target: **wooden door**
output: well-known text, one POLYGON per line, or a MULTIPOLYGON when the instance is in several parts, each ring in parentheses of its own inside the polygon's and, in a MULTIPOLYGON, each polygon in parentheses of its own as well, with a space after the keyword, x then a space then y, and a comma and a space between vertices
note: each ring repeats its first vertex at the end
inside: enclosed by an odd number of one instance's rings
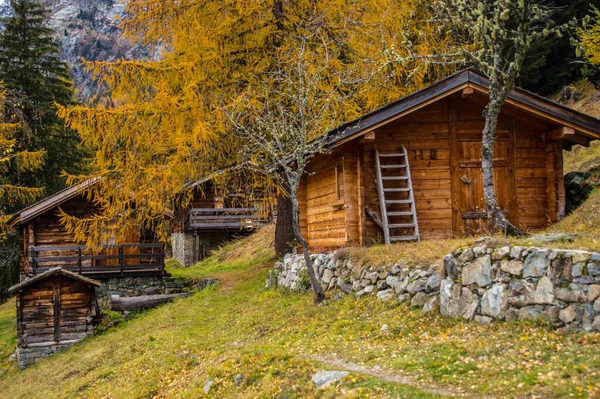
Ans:
MULTIPOLYGON (((460 210, 463 223, 462 234, 477 234, 486 232, 489 219, 486 210, 483 192, 483 181, 481 169, 481 141, 460 141, 459 146, 460 200, 460 210)), ((494 182, 497 199, 501 210, 508 216, 509 195, 507 151, 507 141, 497 141, 494 150, 494 182)))

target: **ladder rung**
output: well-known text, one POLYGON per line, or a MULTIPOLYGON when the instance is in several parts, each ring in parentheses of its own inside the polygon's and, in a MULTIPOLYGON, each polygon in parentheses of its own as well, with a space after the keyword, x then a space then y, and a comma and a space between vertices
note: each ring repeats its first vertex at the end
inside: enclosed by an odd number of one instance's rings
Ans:
POLYGON ((418 239, 419 238, 415 235, 410 235, 412 236, 392 236, 390 237, 390 241, 394 242, 395 241, 413 241, 418 239))
POLYGON ((390 223, 389 228, 393 229, 404 228, 413 228, 415 227, 415 223, 401 223, 399 224, 391 224, 390 223))
POLYGON ((400 169, 405 168, 408 166, 403 164, 399 164, 397 165, 381 165, 380 167, 383 169, 400 169))
POLYGON ((385 203, 388 204, 410 204, 414 201, 410 200, 386 200, 385 203))
POLYGON ((396 157, 405 156, 405 154, 403 153, 399 153, 385 154, 381 154, 380 152, 379 157, 396 157))
POLYGON ((383 175, 382 180, 408 180, 408 177, 406 176, 384 176, 383 175))
POLYGON ((384 188, 384 192, 406 192, 410 191, 410 188, 384 188))
POLYGON ((390 216, 412 216, 413 214, 413 212, 407 211, 395 211, 391 212, 387 212, 387 215, 390 216))

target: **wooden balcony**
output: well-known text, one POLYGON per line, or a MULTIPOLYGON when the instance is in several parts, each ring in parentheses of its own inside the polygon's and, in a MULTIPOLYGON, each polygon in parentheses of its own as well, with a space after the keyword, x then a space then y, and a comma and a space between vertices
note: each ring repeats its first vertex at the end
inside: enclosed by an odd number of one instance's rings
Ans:
POLYGON ((246 231, 258 228, 268 223, 267 219, 261 215, 261 210, 258 208, 192 208, 189 210, 188 229, 192 230, 213 231, 246 231))
POLYGON ((87 276, 96 278, 146 276, 160 276, 165 274, 164 263, 165 253, 163 243, 132 243, 106 246, 93 250, 81 245, 37 246, 28 247, 29 273, 34 275, 45 271, 51 268, 59 266, 67 270, 87 276))

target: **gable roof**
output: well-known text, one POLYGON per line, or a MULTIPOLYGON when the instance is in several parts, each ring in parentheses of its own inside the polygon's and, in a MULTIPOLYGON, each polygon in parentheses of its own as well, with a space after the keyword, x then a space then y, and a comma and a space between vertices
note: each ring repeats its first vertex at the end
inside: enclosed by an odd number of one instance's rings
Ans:
MULTIPOLYGON (((477 91, 487 94, 491 82, 487 77, 471 68, 467 68, 438 82, 360 117, 352 121, 347 122, 327 133, 325 140, 326 146, 332 148, 361 135, 391 121, 399 118, 426 106, 438 100, 460 91, 468 86, 477 91)), ((591 139, 600 139, 600 120, 528 91, 517 87, 508 96, 506 103, 517 106, 527 112, 534 113, 554 122, 570 127, 591 139)))
POLYGON ((75 197, 87 189, 99 182, 100 178, 96 178, 88 179, 78 184, 68 187, 29 206, 14 214, 9 221, 9 225, 12 227, 30 220, 54 208, 75 197))
POLYGON ((103 284, 101 282, 88 278, 76 273, 67 270, 60 267, 55 267, 34 276, 28 279, 9 288, 8 291, 11 294, 24 288, 36 282, 44 279, 56 274, 62 275, 69 278, 85 283, 95 286, 100 286, 103 284))

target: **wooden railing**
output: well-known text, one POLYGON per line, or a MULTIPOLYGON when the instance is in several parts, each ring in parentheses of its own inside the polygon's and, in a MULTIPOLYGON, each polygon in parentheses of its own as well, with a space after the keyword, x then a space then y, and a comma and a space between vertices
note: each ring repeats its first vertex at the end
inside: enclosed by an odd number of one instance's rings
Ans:
POLYGON ((189 220, 188 229, 199 230, 250 230, 262 226, 268 222, 265 218, 260 216, 260 208, 191 208, 189 212, 189 220))
POLYGON ((164 263, 165 253, 163 243, 134 243, 106 246, 93 250, 81 245, 47 246, 33 246, 28 248, 28 257, 30 269, 30 273, 35 274, 43 272, 51 268, 59 266, 70 271, 85 275, 101 277, 140 275, 164 275, 164 263))

